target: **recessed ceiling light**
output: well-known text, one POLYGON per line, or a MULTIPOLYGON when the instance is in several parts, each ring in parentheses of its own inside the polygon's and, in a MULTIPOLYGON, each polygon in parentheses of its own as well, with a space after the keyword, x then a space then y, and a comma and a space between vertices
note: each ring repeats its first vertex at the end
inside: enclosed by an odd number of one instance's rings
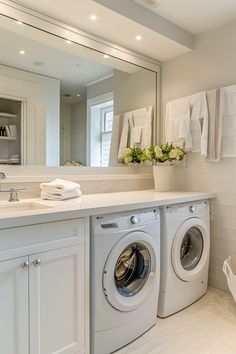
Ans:
POLYGON ((106 59, 110 57, 109 56, 105 54, 103 57, 106 59))
POLYGON ((24 50, 20 50, 19 53, 19 54, 24 55, 26 52, 24 50))
POLYGON ((77 97, 80 97, 80 94, 77 94, 77 97))
POLYGON ((18 23, 16 24, 23 25, 23 22, 22 22, 18 20, 16 22, 18 23))
POLYGON ((88 18, 90 20, 94 22, 96 22, 99 18, 99 16, 95 14, 94 15, 93 13, 89 15, 88 18))
POLYGON ((134 38, 138 41, 142 40, 142 36, 140 35, 138 35, 134 38))
POLYGON ((71 41, 70 40, 66 40, 66 43, 71 44, 71 41))

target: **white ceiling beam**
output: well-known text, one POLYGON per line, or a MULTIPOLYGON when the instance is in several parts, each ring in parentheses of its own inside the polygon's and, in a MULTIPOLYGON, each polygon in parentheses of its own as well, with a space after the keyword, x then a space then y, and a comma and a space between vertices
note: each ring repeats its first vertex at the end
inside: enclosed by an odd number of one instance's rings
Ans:
POLYGON ((153 12, 132 0, 93 0, 103 6, 128 18, 174 41, 192 50, 194 46, 194 36, 180 27, 165 19, 159 15, 153 12))

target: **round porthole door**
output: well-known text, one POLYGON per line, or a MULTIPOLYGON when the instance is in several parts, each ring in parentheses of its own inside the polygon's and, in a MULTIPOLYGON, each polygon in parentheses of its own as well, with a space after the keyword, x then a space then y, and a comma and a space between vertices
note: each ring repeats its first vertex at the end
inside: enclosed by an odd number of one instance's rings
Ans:
POLYGON ((112 249, 107 259, 103 273, 103 287, 105 296, 110 305, 121 311, 131 311, 138 307, 145 299, 151 290, 156 277, 156 253, 157 245, 151 236, 144 232, 136 231, 123 236, 112 249))
POLYGON ((188 281, 192 281, 198 279, 201 275, 201 273, 209 257, 209 251, 210 243, 208 230, 206 224, 201 220, 197 218, 191 218, 184 222, 178 229, 173 242, 172 247, 172 263, 174 270, 176 274, 181 280, 188 281))

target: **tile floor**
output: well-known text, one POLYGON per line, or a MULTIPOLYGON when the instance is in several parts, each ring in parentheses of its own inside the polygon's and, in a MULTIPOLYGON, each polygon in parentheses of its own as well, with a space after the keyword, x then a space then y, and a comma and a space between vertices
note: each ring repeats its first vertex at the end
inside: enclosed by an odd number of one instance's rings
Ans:
POLYGON ((138 339, 122 349, 116 352, 116 354, 236 354, 236 305, 229 293, 210 287, 208 293, 196 303, 184 310, 166 319, 158 319, 157 324, 150 330, 138 339))

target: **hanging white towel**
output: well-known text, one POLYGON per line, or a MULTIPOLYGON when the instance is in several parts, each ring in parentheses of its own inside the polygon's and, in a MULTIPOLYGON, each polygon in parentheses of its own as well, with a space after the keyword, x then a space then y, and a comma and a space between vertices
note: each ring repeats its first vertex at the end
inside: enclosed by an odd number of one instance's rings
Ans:
POLYGON ((192 144, 192 140, 190 132, 190 105, 188 97, 184 97, 169 102, 166 104, 165 127, 165 137, 167 142, 176 144, 178 142, 185 145, 185 150, 191 150, 193 146, 192 144))
POLYGON ((143 108, 124 113, 123 118, 123 122, 118 154, 118 160, 120 160, 123 156, 124 149, 128 147, 135 147, 132 138, 132 128, 137 127, 142 128, 141 133, 141 137, 140 142, 135 144, 135 146, 139 146, 143 148, 148 147, 152 144, 152 132, 153 110, 153 106, 143 108))
POLYGON ((201 155, 207 157, 208 141, 208 109, 206 95, 206 91, 189 96, 190 107, 191 111, 190 122, 190 129, 192 138, 193 148, 192 152, 201 152, 201 155))
POLYGON ((223 120, 222 129, 222 146, 221 157, 236 157, 236 85, 233 85, 222 88, 223 101, 222 106, 222 122, 223 120))
POLYGON ((121 115, 115 115, 113 119, 113 123, 112 134, 110 150, 109 159, 109 167, 113 166, 117 166, 117 160, 119 144, 119 139, 121 135, 122 123, 122 119, 121 115))
POLYGON ((222 119, 223 97, 223 89, 215 89, 207 91, 207 100, 209 117, 208 126, 208 153, 207 160, 213 162, 220 162, 221 152, 222 130, 222 119))
POLYGON ((131 147, 138 146, 136 145, 141 143, 142 131, 143 128, 139 126, 131 128, 130 146, 131 147))

